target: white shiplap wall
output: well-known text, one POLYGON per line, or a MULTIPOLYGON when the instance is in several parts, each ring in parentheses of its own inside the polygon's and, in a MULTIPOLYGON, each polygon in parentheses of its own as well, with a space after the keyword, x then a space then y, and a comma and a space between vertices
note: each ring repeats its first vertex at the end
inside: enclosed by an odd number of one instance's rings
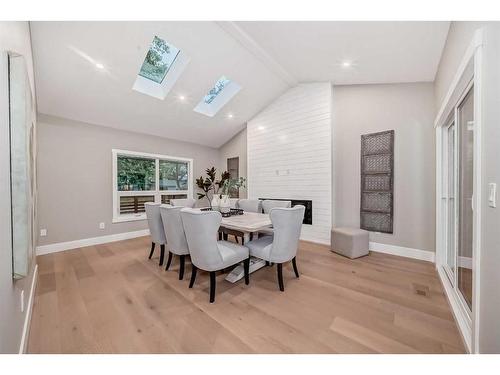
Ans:
POLYGON ((330 244, 330 232, 332 224, 332 87, 330 83, 299 84, 282 95, 247 124, 248 190, 248 197, 254 199, 262 197, 277 198, 304 199, 312 200, 313 210, 313 225, 303 225, 301 239, 330 244))

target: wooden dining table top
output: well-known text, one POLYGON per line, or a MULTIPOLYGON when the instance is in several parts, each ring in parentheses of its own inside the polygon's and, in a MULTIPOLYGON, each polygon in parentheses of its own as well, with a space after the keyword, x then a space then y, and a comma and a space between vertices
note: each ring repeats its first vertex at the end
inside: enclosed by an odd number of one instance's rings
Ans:
POLYGON ((235 215, 228 217, 223 217, 222 219, 221 226, 228 228, 244 232, 256 232, 261 229, 270 227, 272 223, 268 214, 257 213, 251 212, 245 212, 241 215, 235 215))

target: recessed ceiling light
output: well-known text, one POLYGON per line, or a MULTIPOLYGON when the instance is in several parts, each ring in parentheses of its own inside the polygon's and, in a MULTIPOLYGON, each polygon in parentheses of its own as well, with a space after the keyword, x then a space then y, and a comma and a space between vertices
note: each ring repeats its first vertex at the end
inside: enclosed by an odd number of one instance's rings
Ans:
POLYGON ((262 130, 261 131, 265 129, 265 127, 263 126, 258 126, 258 130, 262 130))
POLYGON ((341 66, 345 68, 348 68, 352 66, 352 63, 349 61, 345 61, 341 63, 341 66))
POLYGON ((101 69, 101 70, 104 69, 104 65, 100 63, 95 63, 96 68, 101 69))
POLYGON ((234 117, 234 115, 230 113, 227 115, 227 119, 228 118, 230 119, 234 117))
POLYGON ((178 98, 180 101, 183 101, 187 98, 183 95, 179 95, 178 98))

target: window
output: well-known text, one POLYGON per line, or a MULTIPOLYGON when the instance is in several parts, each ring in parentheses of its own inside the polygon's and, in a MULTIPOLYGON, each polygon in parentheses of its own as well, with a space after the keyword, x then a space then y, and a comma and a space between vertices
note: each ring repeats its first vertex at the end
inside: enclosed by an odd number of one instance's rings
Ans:
MULTIPOLYGON (((230 178, 235 180, 239 179, 239 157, 234 157, 232 158, 228 158, 227 161, 227 170, 230 174, 230 178)), ((239 188, 233 187, 229 189, 229 197, 232 198, 239 198, 239 188)))
POLYGON ((224 76, 220 77, 211 89, 207 93, 194 109, 194 111, 203 114, 207 116, 212 117, 225 105, 241 90, 241 87, 237 84, 224 76))
POLYGON ((119 222, 146 219, 144 203, 148 202, 169 203, 171 199, 192 197, 192 159, 182 158, 120 150, 112 150, 113 160, 113 222, 119 222))
POLYGON ((133 87, 134 90, 154 97, 163 100, 169 92, 182 73, 189 62, 189 58, 177 47, 160 37, 155 35, 148 48, 133 87))
POLYGON ((162 82, 179 53, 179 49, 163 40, 155 36, 146 55, 139 74, 140 75, 157 83, 161 83, 162 82))

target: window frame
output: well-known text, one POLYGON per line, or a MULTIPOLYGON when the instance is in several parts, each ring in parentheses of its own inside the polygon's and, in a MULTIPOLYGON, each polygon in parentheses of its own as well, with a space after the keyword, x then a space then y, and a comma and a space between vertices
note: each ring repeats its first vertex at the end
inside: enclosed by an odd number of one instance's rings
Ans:
POLYGON ((112 183, 113 205, 112 223, 116 223, 133 221, 146 220, 146 213, 126 214, 119 214, 120 205, 119 201, 121 196, 144 196, 153 195, 155 203, 161 203, 161 195, 186 195, 190 199, 193 195, 193 159, 181 157, 149 153, 125 150, 117 149, 112 149, 112 183), (151 159, 155 160, 155 190, 141 191, 119 191, 117 184, 117 164, 118 156, 137 157, 151 159), (188 190, 160 190, 160 173, 159 166, 160 160, 165 160, 179 162, 186 162, 188 165, 188 190))

